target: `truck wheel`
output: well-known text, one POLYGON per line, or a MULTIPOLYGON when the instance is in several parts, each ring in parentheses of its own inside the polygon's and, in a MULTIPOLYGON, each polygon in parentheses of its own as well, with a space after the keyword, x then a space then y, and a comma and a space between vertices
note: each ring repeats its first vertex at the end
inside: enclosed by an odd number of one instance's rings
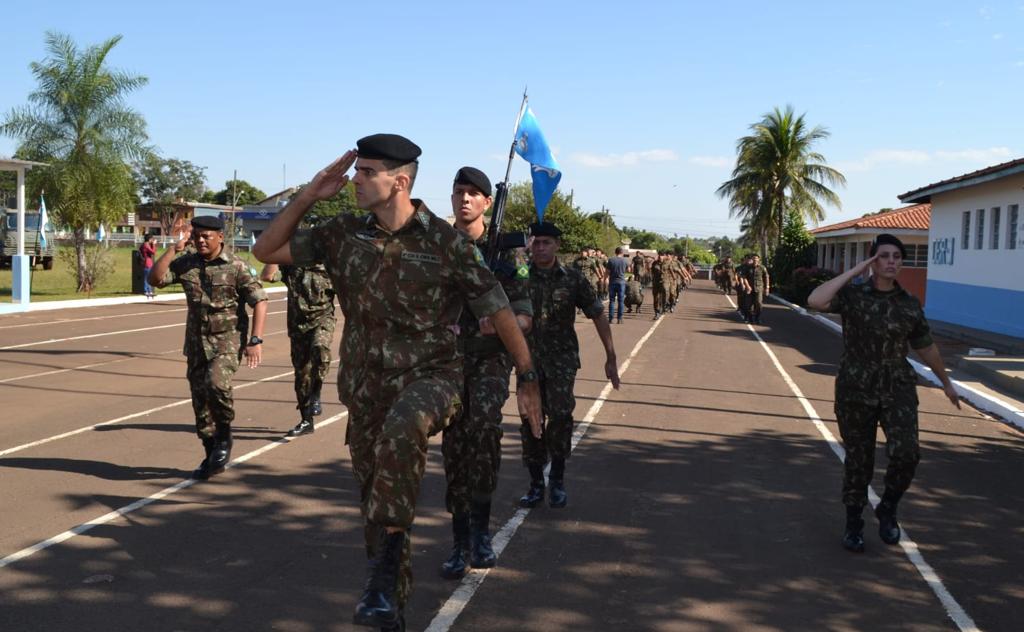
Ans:
POLYGON ((53 258, 49 257, 48 258, 44 258, 42 263, 44 270, 52 270, 54 263, 53 258))

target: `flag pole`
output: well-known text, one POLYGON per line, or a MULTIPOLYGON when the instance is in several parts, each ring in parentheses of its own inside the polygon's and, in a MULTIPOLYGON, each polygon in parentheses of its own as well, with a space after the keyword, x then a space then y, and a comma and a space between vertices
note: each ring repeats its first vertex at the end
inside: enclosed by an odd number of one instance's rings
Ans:
POLYGON ((519 126, 523 115, 526 110, 528 99, 527 89, 525 86, 520 109, 517 116, 504 179, 496 185, 496 190, 493 210, 487 236, 487 263, 493 270, 498 260, 500 232, 507 200, 510 174, 514 158, 519 126))

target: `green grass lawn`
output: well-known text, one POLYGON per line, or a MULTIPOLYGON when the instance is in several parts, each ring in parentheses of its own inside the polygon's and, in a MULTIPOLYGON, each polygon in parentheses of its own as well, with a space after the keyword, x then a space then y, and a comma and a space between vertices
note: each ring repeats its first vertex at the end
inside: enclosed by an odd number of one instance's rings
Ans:
MULTIPOLYGON (((61 257, 55 257, 53 269, 48 271, 43 270, 41 265, 36 267, 31 273, 31 302, 106 297, 131 296, 131 257, 133 249, 129 248, 111 247, 110 251, 114 257, 114 270, 91 294, 77 293, 75 289, 77 284, 75 268, 69 268, 61 257)), ((0 301, 10 301, 12 292, 12 271, 8 268, 0 270, 0 301)), ((250 263, 258 272, 263 267, 249 252, 235 251, 237 256, 250 263)), ((181 292, 181 285, 174 285, 156 290, 158 294, 176 293, 181 292)), ((263 284, 269 286, 280 284, 263 284)))

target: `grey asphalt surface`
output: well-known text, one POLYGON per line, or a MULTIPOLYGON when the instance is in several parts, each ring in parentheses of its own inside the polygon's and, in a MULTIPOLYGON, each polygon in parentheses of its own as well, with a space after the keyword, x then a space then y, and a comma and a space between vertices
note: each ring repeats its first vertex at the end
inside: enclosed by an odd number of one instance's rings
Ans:
MULTIPOLYGON (((754 336, 710 283, 698 282, 644 344, 580 442, 567 468, 568 508, 534 508, 452 627, 457 630, 956 630, 939 600, 900 548, 882 545, 869 518, 866 554, 852 555, 839 548, 844 513, 839 501, 841 465, 754 336)), ((0 630, 363 630, 349 622, 364 576, 361 522, 344 439, 344 416, 306 437, 284 443, 282 434, 296 422, 282 297, 272 296, 264 366, 236 374, 235 458, 267 449, 208 482, 194 484, 0 568, 0 630)), ((185 316, 181 303, 150 303, 0 317, 0 403, 0 509, 0 559, 185 481, 202 454, 194 432, 181 348, 185 316), (48 441, 55 436, 129 416, 122 421, 48 441)), ((923 458, 917 480, 901 509, 901 521, 950 593, 983 630, 1024 630, 1021 434, 966 407, 956 411, 936 389, 920 385, 923 458)), ((759 332, 833 434, 833 381, 840 350, 840 337, 781 306, 768 305, 759 332)), ((434 438, 413 535, 415 586, 409 609, 409 630, 424 630, 458 585, 436 577, 451 542, 438 441, 434 438)), ((528 479, 520 461, 518 418, 513 399, 506 407, 503 467, 492 518, 496 530, 511 518, 528 479)), ((585 352, 577 386, 577 419, 582 419, 603 388, 603 351, 588 320, 576 323, 585 352)), ((613 327, 620 365, 653 325, 648 301, 645 312, 613 327)), ((325 394, 324 420, 345 414, 330 388, 325 394)), ((886 460, 880 448, 876 486, 886 460)))

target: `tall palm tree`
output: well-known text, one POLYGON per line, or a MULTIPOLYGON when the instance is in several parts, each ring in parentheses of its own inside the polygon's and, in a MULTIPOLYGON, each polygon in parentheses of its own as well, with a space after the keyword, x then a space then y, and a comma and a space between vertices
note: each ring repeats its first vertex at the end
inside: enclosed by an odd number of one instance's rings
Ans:
POLYGON ((839 171, 827 165, 824 156, 813 149, 815 144, 829 137, 829 132, 822 126, 808 128, 803 115, 796 116, 791 105, 782 110, 776 107, 751 127, 751 134, 740 138, 737 144, 737 161, 731 177, 715 191, 721 197, 729 199, 731 216, 747 220, 766 252, 769 241, 778 246, 787 213, 792 209, 815 225, 824 218, 825 212, 822 203, 841 208, 840 198, 830 187, 845 186, 847 180, 839 171))
POLYGON ((51 167, 33 173, 34 189, 45 189, 57 222, 73 229, 78 265, 78 291, 92 290, 85 254, 85 241, 88 231, 100 224, 116 220, 131 208, 134 184, 128 162, 143 158, 150 150, 143 117, 125 104, 125 96, 148 83, 147 78, 107 68, 106 57, 122 36, 114 36, 99 45, 80 50, 69 36, 49 31, 46 36, 48 55, 44 61, 32 63, 29 68, 38 81, 38 88, 28 96, 29 104, 9 111, 0 127, 0 134, 21 139, 17 152, 20 157, 49 163, 51 167))

